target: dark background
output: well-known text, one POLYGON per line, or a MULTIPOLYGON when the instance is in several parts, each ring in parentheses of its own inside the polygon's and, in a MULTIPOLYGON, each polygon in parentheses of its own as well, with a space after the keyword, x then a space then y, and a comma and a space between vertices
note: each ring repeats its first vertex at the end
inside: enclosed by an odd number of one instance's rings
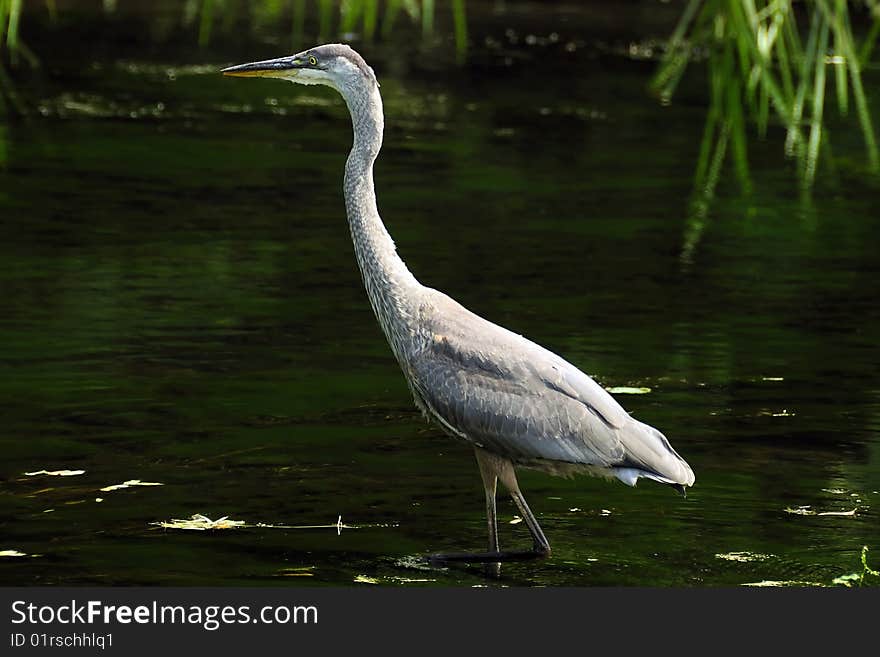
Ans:
MULTIPOLYGON (((766 582, 831 584, 836 577, 861 571, 861 549, 877 567, 880 466, 878 362, 878 176, 869 163, 859 122, 838 112, 829 86, 823 148, 813 189, 802 189, 797 162, 784 156, 785 127, 772 118, 763 139, 752 120, 746 126, 750 189, 745 191, 728 158, 709 202, 695 203, 695 177, 710 101, 706 61, 696 56, 668 104, 650 89, 683 3, 465 3, 467 39, 457 41, 452 6, 438 2, 431 30, 401 12, 388 33, 342 32, 338 6, 322 39, 319 3, 308 3, 298 24, 293 3, 226 3, 204 21, 205 3, 120 3, 110 12, 97 3, 59 2, 54 20, 41 3, 26 3, 18 35, 39 63, 4 55, 5 114, 0 124, 0 547, 0 580, 7 584, 280 585, 490 585, 477 568, 425 569, 417 558, 430 552, 480 549, 486 540, 481 484, 471 451, 422 421, 370 310, 352 254, 341 194, 342 167, 352 138, 345 106, 329 89, 221 77, 221 66, 286 54, 322 40, 349 40, 378 72, 385 103, 387 134, 375 172, 380 211, 412 273, 480 314, 553 349, 609 387, 651 388, 648 394, 616 395, 631 414, 661 429, 697 473, 686 501, 645 480, 635 489, 592 479, 559 479, 525 471, 520 481, 555 550, 549 561, 505 566, 500 585, 716 586, 766 582), (155 525, 196 514, 246 523, 236 528, 189 532, 155 525), (25 475, 43 470, 85 470, 80 476, 25 475), (100 491, 129 480, 164 484, 100 491)), ((529 537, 505 500, 499 506, 502 547, 525 547, 529 537)), ((877 57, 861 73, 869 108, 877 107, 877 57)), ((853 7, 854 32, 864 36, 870 22, 853 7)))

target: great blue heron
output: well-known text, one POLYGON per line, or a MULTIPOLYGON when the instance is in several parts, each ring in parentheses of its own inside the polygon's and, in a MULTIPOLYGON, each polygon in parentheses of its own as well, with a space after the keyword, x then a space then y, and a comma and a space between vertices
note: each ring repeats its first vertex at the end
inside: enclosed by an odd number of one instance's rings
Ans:
POLYGON ((346 45, 328 43, 292 56, 229 67, 222 71, 225 75, 279 78, 304 85, 326 85, 340 92, 348 107, 353 123, 353 145, 345 166, 344 197, 355 253, 372 308, 410 387, 417 406, 447 433, 473 444, 484 486, 489 538, 488 552, 434 556, 446 559, 499 562, 503 559, 550 555, 550 546, 518 486, 514 466, 524 466, 559 475, 582 473, 617 478, 632 487, 640 476, 673 486, 683 494, 694 481, 694 473, 659 431, 632 418, 602 387, 566 360, 529 340, 476 315, 446 295, 419 283, 403 262, 377 211, 372 168, 382 144, 384 124, 383 106, 376 75, 359 54, 346 45), (510 493, 531 534, 534 548, 529 551, 499 551, 495 498, 498 479, 510 493))

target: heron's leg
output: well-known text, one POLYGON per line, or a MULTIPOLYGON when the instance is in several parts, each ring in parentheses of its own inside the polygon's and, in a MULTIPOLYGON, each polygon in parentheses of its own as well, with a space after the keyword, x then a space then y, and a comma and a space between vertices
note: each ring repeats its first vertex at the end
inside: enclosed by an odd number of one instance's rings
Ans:
POLYGON ((490 550, 485 553, 464 553, 436 554, 429 557, 429 561, 442 563, 456 561, 482 562, 496 565, 503 561, 526 560, 547 557, 550 553, 550 546, 537 521, 526 503, 517 483, 512 462, 477 447, 475 451, 486 491, 486 499, 489 530, 490 550), (530 550, 508 550, 502 551, 498 550, 497 521, 495 506, 495 492, 498 479, 510 492, 528 527, 534 542, 534 547, 530 550))
MULTIPOLYGON (((497 483, 497 474, 491 463, 481 458, 479 448, 475 452, 480 471, 485 493, 488 534, 488 554, 496 554, 500 553, 497 524, 496 499, 497 483)), ((486 573, 491 577, 498 578, 501 573, 501 565, 500 561, 485 563, 486 573)))
POLYGON ((477 449, 478 461, 488 461, 502 483, 509 491, 523 518, 529 530, 534 542, 534 552, 540 556, 546 556, 550 554, 550 546, 537 520, 527 504, 518 484, 513 463, 507 459, 477 449))
POLYGON ((534 541, 534 551, 544 556, 550 555, 551 550, 549 543, 535 517, 528 506, 524 497, 518 488, 515 490, 511 490, 511 495, 526 523, 534 541))
POLYGON ((499 552, 499 547, 497 524, 496 499, 497 479, 497 474, 490 461, 481 457, 481 450, 477 449, 475 451, 485 491, 487 520, 488 526, 488 548, 489 552, 499 552))

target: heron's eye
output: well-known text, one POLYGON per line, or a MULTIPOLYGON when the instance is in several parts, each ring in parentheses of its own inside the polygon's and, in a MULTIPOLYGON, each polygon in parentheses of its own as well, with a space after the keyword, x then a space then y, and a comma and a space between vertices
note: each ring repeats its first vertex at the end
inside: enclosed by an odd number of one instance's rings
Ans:
POLYGON ((308 59, 308 61, 309 65, 314 66, 317 64, 317 60, 314 56, 310 56, 308 59))

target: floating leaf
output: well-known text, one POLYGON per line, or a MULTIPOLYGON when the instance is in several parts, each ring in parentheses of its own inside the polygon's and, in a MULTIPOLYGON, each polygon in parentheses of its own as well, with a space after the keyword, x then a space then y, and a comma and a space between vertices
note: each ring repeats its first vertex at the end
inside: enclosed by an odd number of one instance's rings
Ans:
POLYGON ((759 582, 745 583, 741 584, 742 586, 759 587, 790 587, 795 586, 800 587, 804 587, 808 586, 813 587, 824 587, 825 585, 821 583, 795 580, 784 580, 780 581, 772 580, 764 580, 759 582))
POLYGON ((21 552, 17 550, 0 550, 0 557, 24 557, 29 556, 25 553, 21 552))
POLYGON ((314 573, 308 572, 316 568, 313 566, 303 566, 299 567, 293 567, 281 569, 278 574, 279 575, 284 577, 307 576, 314 576, 314 573))
POLYGON ((75 476, 84 474, 86 470, 58 470, 54 471, 41 470, 37 471, 23 473, 27 476, 36 476, 40 475, 53 476, 75 476))
POLYGON ((150 524, 159 526, 168 529, 194 530, 199 531, 219 529, 228 529, 240 527, 245 525, 244 521, 229 520, 227 515, 214 521, 202 514, 195 514, 189 519, 173 519, 169 522, 164 521, 150 524))
POLYGON ((138 479, 131 479, 133 480, 128 480, 121 484, 117 484, 104 487, 100 489, 103 492, 108 492, 136 486, 162 486, 165 484, 157 482, 145 482, 138 479))
POLYGON ((612 394, 646 394, 651 392, 653 390, 649 387, 635 387, 620 386, 616 387, 611 387, 605 389, 612 394))
POLYGON ((341 514, 338 518, 336 523, 324 525, 293 525, 258 523, 253 524, 238 520, 232 521, 226 516, 214 521, 201 514, 195 514, 188 519, 173 519, 169 521, 154 522, 149 524, 165 528, 197 530, 214 529, 243 528, 300 529, 336 529, 339 535, 342 529, 356 529, 366 527, 380 527, 397 526, 386 524, 360 525, 355 526, 343 524, 341 514))
POLYGON ((379 580, 374 578, 363 575, 358 575, 354 578, 354 582, 359 583, 375 584, 379 584, 380 582, 379 580))
POLYGON ((850 587, 853 582, 860 582, 862 579, 862 573, 852 573, 851 574, 840 576, 833 579, 832 583, 836 585, 842 585, 850 587))
POLYGON ((850 517, 855 516, 857 512, 857 508, 847 511, 831 511, 817 512, 811 509, 809 505, 804 505, 793 508, 789 507, 785 507, 785 512, 796 515, 815 516, 839 516, 850 517))
POLYGON ((787 513, 798 515, 814 515, 817 513, 809 508, 809 504, 804 506, 799 506, 794 508, 790 507, 787 507, 783 510, 787 513))
POLYGON ((747 563, 747 562, 764 561, 773 557, 775 555, 770 555, 758 553, 753 553, 746 551, 738 551, 740 552, 719 553, 714 555, 716 558, 724 560, 747 563))

